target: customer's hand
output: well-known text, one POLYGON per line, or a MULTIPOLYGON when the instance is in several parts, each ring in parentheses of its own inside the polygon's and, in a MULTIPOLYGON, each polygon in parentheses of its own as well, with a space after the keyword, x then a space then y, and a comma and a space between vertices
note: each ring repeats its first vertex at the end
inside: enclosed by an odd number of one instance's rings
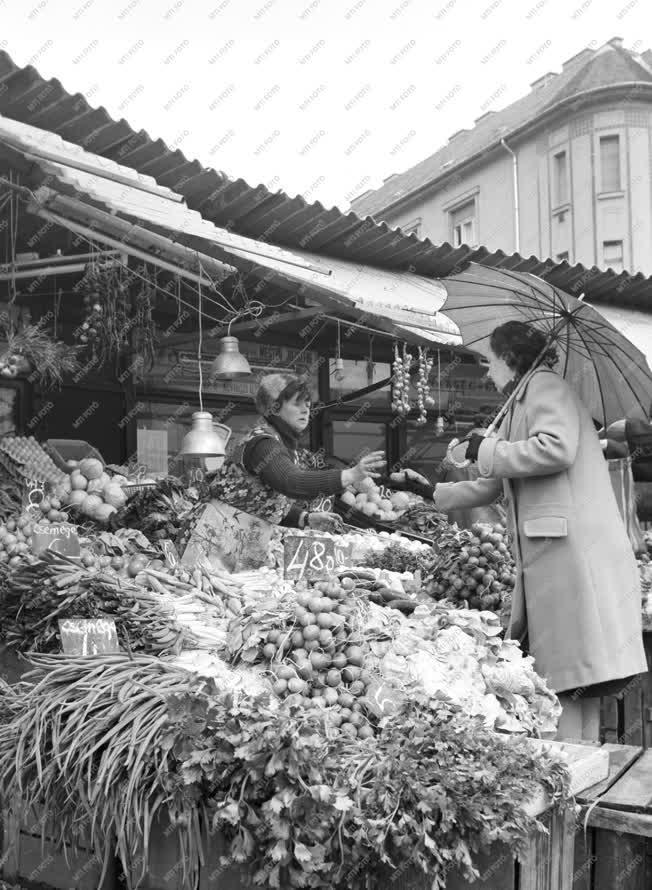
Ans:
POLYGON ((306 525, 311 529, 324 532, 339 533, 343 531, 343 523, 341 517, 337 514, 326 512, 313 512, 308 515, 306 525))
POLYGON ((485 437, 476 433, 472 433, 467 441, 466 454, 466 459, 472 462, 476 462, 478 457, 479 448, 485 437))
POLYGON ((367 478, 378 478, 380 474, 378 470, 385 466, 385 454, 381 451, 375 451, 366 455, 353 467, 342 471, 341 477, 343 486, 358 485, 367 478))
POLYGON ((413 470, 406 469, 401 471, 390 474, 389 478, 393 488, 409 491, 430 500, 434 492, 434 486, 429 482, 427 478, 413 470))

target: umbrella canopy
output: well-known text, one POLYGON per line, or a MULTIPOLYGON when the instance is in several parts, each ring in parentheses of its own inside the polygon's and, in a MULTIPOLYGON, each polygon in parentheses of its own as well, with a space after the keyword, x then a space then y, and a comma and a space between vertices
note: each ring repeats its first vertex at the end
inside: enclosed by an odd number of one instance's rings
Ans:
POLYGON ((453 320, 458 327, 465 347, 486 357, 490 357, 489 338, 495 328, 509 321, 520 321, 534 325, 553 338, 559 354, 559 361, 554 368, 570 383, 596 419, 606 425, 626 417, 648 417, 652 398, 652 373, 644 355, 595 309, 581 300, 561 291, 534 275, 470 264, 469 268, 457 275, 439 280, 448 294, 439 311, 453 320))

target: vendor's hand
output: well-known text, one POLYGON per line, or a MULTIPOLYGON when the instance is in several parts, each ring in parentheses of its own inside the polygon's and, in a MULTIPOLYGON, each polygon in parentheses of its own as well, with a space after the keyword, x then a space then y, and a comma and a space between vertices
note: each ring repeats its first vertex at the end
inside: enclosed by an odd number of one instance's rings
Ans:
POLYGON ((427 499, 431 499, 434 492, 434 488, 427 478, 413 470, 406 469, 401 471, 390 474, 390 480, 393 487, 412 492, 421 496, 427 499))
POLYGON ((349 469, 342 471, 342 483, 344 487, 358 484, 367 478, 378 478, 380 474, 378 470, 385 466, 385 454, 381 451, 375 451, 364 456, 357 465, 349 469))
POLYGON ((476 433, 473 433, 468 437, 466 451, 466 459, 472 462, 477 462, 479 448, 485 437, 476 433))
POLYGON ((313 512, 308 515, 306 525, 311 529, 324 532, 339 533, 343 531, 343 523, 341 517, 336 514, 328 512, 313 512))

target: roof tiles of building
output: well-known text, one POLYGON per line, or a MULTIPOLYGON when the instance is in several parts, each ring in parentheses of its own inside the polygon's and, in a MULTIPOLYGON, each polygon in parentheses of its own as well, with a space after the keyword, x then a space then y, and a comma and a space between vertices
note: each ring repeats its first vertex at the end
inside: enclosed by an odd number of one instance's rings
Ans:
POLYGON ((467 130, 418 164, 385 182, 380 188, 367 192, 352 201, 352 210, 361 215, 379 216, 393 206, 445 176, 450 176, 453 172, 476 156, 498 145, 501 139, 507 139, 565 102, 578 101, 586 91, 629 85, 633 95, 648 85, 652 97, 652 68, 642 57, 621 47, 619 39, 615 38, 597 50, 583 51, 565 63, 561 72, 545 79, 541 86, 534 86, 531 92, 501 110, 479 120, 471 130, 467 130))

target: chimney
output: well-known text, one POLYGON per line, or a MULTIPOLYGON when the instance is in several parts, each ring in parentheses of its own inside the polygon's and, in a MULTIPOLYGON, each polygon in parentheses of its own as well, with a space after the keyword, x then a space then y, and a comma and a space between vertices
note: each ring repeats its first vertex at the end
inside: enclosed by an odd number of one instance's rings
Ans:
POLYGON ((449 137, 448 142, 449 144, 455 139, 462 135, 467 133, 470 132, 467 128, 462 128, 454 133, 449 137))
POLYGON ((474 121, 475 125, 476 125, 487 118, 496 113, 492 110, 489 110, 484 113, 474 121))
POLYGON ((594 54, 594 51, 589 46, 562 63, 562 70, 567 71, 568 68, 586 60, 594 54))
POLYGON ((607 43, 616 48, 622 48, 623 46, 623 38, 619 37, 612 37, 607 43))
POLYGON ((558 76, 555 72, 549 72, 535 81, 530 84, 531 89, 534 90, 540 89, 545 86, 555 78, 558 76))

